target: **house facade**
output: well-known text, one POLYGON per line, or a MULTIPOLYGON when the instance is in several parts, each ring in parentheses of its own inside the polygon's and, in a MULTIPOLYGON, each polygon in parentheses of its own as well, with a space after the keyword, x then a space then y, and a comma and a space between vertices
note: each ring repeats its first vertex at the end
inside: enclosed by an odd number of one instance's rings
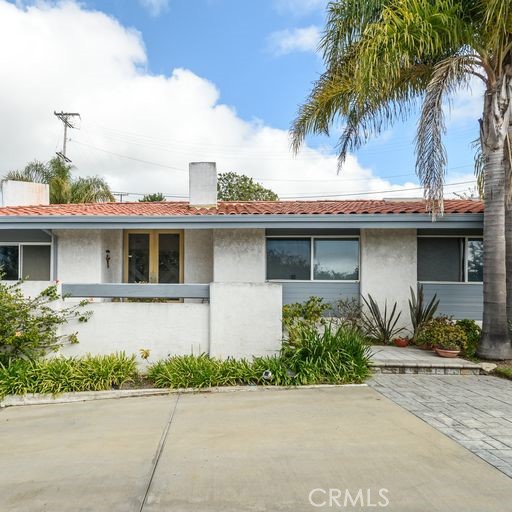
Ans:
POLYGON ((291 201, 265 202, 217 202, 216 171, 214 163, 194 163, 190 165, 190 202, 140 203, 109 203, 74 205, 35 204, 30 193, 14 185, 4 190, 3 205, 0 209, 0 261, 6 281, 25 278, 25 293, 32 294, 57 280, 65 301, 91 298, 92 320, 78 327, 80 344, 65 348, 66 353, 109 353, 118 349, 133 352, 148 347, 156 358, 169 354, 206 353, 221 357, 245 357, 271 354, 280 348, 282 303, 302 302, 314 294, 329 302, 371 294, 381 305, 397 302, 405 326, 407 322, 410 291, 422 284, 427 298, 436 294, 440 300, 439 312, 459 318, 482 319, 483 203, 470 200, 445 200, 445 215, 433 222, 422 200, 291 201))

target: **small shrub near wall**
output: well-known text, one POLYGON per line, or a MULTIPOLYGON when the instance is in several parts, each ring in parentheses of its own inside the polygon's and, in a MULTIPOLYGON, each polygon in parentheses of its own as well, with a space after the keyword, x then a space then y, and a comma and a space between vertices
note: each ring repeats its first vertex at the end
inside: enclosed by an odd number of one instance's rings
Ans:
POLYGON ((117 354, 94 356, 89 355, 81 358, 63 358, 59 357, 43 360, 33 361, 21 359, 13 362, 8 366, 0 366, 0 397, 10 394, 45 393, 56 394, 66 392, 110 390, 121 387, 126 382, 136 380, 138 376, 135 355, 128 356, 121 352, 117 354))
POLYGON ((279 356, 260 357, 249 360, 219 360, 206 355, 194 356, 175 356, 163 361, 159 361, 149 367, 147 377, 158 387, 183 388, 201 388, 215 386, 246 385, 274 385, 291 386, 295 385, 361 383, 370 375, 369 362, 372 353, 360 331, 346 327, 336 327, 329 325, 321 332, 314 326, 308 325, 294 331, 294 336, 285 342, 279 356))
POLYGON ((26 359, 33 360, 59 350, 65 343, 78 343, 77 334, 57 335, 58 328, 72 320, 86 323, 91 313, 83 310, 89 301, 84 301, 69 307, 54 307, 61 298, 55 285, 49 287, 34 297, 25 297, 21 289, 21 282, 13 284, 6 284, 0 280, 0 364, 7 365, 19 359, 26 359))

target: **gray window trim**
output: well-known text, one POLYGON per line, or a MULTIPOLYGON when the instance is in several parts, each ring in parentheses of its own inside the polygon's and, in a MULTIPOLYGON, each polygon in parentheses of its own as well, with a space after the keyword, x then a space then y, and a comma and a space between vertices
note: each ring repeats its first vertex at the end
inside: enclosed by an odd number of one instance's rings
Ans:
MULTIPOLYGON (((265 239, 309 239, 311 248, 310 253, 310 279, 306 280, 267 279, 266 280, 267 282, 298 283, 320 282, 329 283, 359 283, 361 276, 361 250, 360 235, 267 235, 265 239), (341 240, 345 239, 358 241, 358 271, 359 279, 355 280, 326 280, 314 279, 314 239, 337 239, 341 240)), ((267 245, 265 242, 265 276, 267 276, 267 245)))

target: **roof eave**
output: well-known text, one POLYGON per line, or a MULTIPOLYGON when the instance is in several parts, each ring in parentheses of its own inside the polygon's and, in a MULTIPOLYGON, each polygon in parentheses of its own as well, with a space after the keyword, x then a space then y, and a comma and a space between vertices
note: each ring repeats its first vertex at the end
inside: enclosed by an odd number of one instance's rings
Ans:
POLYGON ((342 227, 353 228, 392 228, 405 229, 409 228, 434 229, 443 228, 450 229, 483 228, 483 213, 456 213, 446 214, 434 221, 429 214, 410 214, 342 214, 292 215, 288 214, 230 215, 195 215, 173 216, 18 216, 0 216, 0 229, 160 229, 165 229, 246 228, 338 228, 342 227))

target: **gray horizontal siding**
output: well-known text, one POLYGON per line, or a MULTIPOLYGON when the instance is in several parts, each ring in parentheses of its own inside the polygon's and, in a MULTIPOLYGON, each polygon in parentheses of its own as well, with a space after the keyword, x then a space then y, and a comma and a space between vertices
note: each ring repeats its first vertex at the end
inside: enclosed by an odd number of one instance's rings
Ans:
POLYGON ((23 242, 51 242, 51 236, 43 230, 35 230, 10 229, 6 230, 0 230, 0 242, 10 242, 14 243, 23 242))
POLYGON ((130 298, 209 298, 209 284, 127 284, 123 283, 109 284, 84 284, 64 283, 62 286, 62 294, 67 297, 130 298))
POLYGON ((476 320, 482 320, 483 314, 483 285, 479 283, 423 283, 423 287, 426 300, 428 301, 436 294, 440 301, 437 313, 440 314, 452 316, 456 319, 462 319, 466 318, 476 320))
POLYGON ((283 298, 283 304, 289 304, 299 302, 301 303, 306 301, 312 296, 317 296, 323 298, 325 302, 330 303, 343 299, 359 298, 359 283, 321 282, 309 281, 311 282, 282 282, 283 298))

